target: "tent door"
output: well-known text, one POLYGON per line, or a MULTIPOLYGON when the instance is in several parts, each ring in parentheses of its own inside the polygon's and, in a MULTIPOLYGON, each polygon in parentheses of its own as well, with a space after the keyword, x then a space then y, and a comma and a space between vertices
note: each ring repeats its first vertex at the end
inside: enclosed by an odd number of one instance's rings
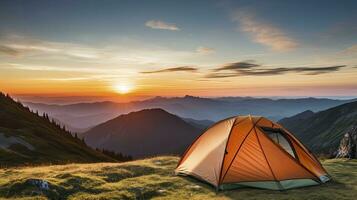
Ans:
POLYGON ((283 131, 283 130, 275 128, 265 127, 260 127, 264 132, 266 135, 270 137, 273 141, 279 145, 288 153, 293 157, 296 159, 298 158, 292 145, 288 139, 285 135, 283 131))

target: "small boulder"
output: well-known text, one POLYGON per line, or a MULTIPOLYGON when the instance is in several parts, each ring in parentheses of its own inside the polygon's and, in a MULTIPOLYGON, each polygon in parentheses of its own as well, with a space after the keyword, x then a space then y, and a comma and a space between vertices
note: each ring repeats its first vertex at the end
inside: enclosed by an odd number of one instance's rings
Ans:
POLYGON ((202 187, 198 185, 188 185, 187 188, 192 189, 199 189, 202 187))
POLYGON ((35 186, 39 189, 42 190, 47 190, 51 189, 49 187, 49 183, 47 181, 39 179, 29 179, 24 183, 35 186))
POLYGON ((160 165, 163 164, 159 161, 155 161, 154 164, 156 165, 160 165))
POLYGON ((166 193, 168 191, 164 189, 160 189, 156 192, 161 193, 166 193))

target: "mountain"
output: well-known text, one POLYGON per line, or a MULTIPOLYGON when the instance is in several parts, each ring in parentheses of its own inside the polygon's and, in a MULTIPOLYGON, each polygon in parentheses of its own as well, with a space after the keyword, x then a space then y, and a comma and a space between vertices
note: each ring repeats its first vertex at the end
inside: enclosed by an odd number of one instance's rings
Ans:
POLYGON ((291 116, 306 110, 310 110, 314 112, 323 110, 356 100, 357 99, 345 100, 338 100, 322 98, 277 99, 245 97, 232 97, 206 98, 190 96, 187 95, 183 97, 157 97, 141 101, 135 101, 127 103, 104 102, 86 103, 81 103, 66 105, 50 105, 37 103, 25 102, 24 104, 35 111, 48 113, 52 117, 59 120, 63 124, 64 124, 73 131, 88 129, 113 118, 121 114, 125 114, 136 111, 153 108, 161 108, 169 112, 185 118, 189 118, 197 120, 204 120, 217 121, 231 116, 248 114, 265 116, 271 119, 276 120, 291 116))
POLYGON ((169 112, 185 118, 190 118, 198 120, 206 120, 217 121, 231 116, 252 114, 253 115, 261 115, 276 120, 299 113, 306 110, 319 111, 353 101, 357 99, 345 100, 338 100, 322 98, 311 98, 289 99, 276 99, 263 98, 241 97, 234 97, 206 98, 187 95, 183 97, 171 97, 173 98, 157 97, 149 100, 132 102, 131 106, 143 108, 152 108, 154 107, 161 108, 169 112))
POLYGON ((315 113, 310 110, 309 110, 302 112, 290 117, 281 119, 279 122, 279 123, 284 124, 284 126, 290 127, 294 127, 293 126, 300 123, 310 117, 314 115, 315 113))
POLYGON ((353 102, 345 104, 315 113, 312 113, 309 111, 287 118, 281 120, 278 122, 285 127, 295 135, 305 144, 313 151, 317 153, 328 154, 330 155, 336 151, 341 140, 343 136, 353 125, 357 125, 357 102, 353 102))
POLYGON ((87 146, 80 139, 73 137, 70 133, 54 123, 51 123, 47 115, 44 117, 39 116, 35 113, 30 112, 28 108, 24 107, 21 103, 16 102, 10 97, 0 93, 0 166, 6 166, 32 164, 55 163, 82 162, 116 161, 98 151, 96 151, 87 146))
POLYGON ((83 136, 87 144, 97 148, 103 148, 130 155, 136 158, 156 155, 171 154, 181 154, 193 141, 201 132, 202 130, 186 122, 178 116, 169 113, 162 109, 147 109, 119 116, 95 127, 84 133, 83 136))

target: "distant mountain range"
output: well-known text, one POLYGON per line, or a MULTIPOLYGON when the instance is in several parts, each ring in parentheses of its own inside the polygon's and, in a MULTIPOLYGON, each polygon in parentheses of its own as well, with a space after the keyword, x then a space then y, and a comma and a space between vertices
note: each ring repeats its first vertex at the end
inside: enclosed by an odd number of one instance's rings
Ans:
POLYGON ((319 153, 331 155, 336 151, 340 142, 344 135, 353 125, 357 125, 357 102, 351 102, 335 107, 322 111, 315 113, 311 111, 306 111, 291 117, 285 118, 278 122, 285 127, 295 135, 314 152, 319 153))
POLYGON ((50 105, 37 103, 23 102, 33 110, 41 113, 46 112, 52 117, 64 124, 71 130, 81 132, 118 116, 118 115, 150 108, 160 108, 184 118, 188 118, 196 120, 200 120, 217 121, 221 119, 236 115, 244 115, 248 114, 265 116, 274 120, 278 120, 288 116, 291 116, 306 110, 310 110, 314 112, 323 110, 349 102, 355 101, 357 99, 345 100, 337 100, 322 98, 279 99, 274 100, 266 98, 238 97, 204 98, 191 96, 175 97, 171 98, 161 97, 157 97, 142 101, 136 101, 128 103, 103 102, 89 103, 82 103, 66 105, 50 105))
POLYGON ((70 133, 54 123, 51 123, 46 114, 44 117, 39 116, 17 102, 16 102, 10 97, 0 93, 0 167, 7 166, 30 164, 56 163, 81 162, 116 161, 98 151, 96 151, 87 146, 80 139, 73 137, 70 133))
POLYGON ((139 158, 158 155, 164 155, 181 154, 194 140, 202 131, 202 129, 189 123, 177 116, 160 109, 148 109, 119 116, 113 119, 99 125, 98 125, 81 135, 85 138, 86 143, 96 148, 103 148, 130 155, 135 158, 139 158))
POLYGON ((353 125, 357 125, 357 103, 352 100, 338 100, 309 98, 303 99, 281 99, 277 100, 234 97, 217 98, 213 99, 188 96, 181 98, 168 98, 158 97, 148 100, 122 104, 110 102, 86 103, 67 105, 53 105, 26 103, 34 111, 39 110, 38 114, 32 112, 21 104, 0 93, 0 165, 18 165, 26 163, 35 164, 46 163, 81 162, 114 161, 113 156, 107 156, 114 152, 121 153, 137 158, 148 157, 157 155, 180 154, 193 142, 196 137, 217 120, 233 115, 254 114, 266 116, 281 116, 298 113, 291 117, 283 118, 279 122, 294 134, 315 153, 330 154, 336 150, 344 133, 353 125), (86 143, 73 136, 58 123, 74 125, 76 129, 85 127, 89 128, 81 134, 86 143), (106 155, 90 148, 86 144, 94 148, 109 150, 106 155), (44 112, 49 113, 53 117, 48 117, 44 112), (169 113, 162 108, 170 109, 169 113))

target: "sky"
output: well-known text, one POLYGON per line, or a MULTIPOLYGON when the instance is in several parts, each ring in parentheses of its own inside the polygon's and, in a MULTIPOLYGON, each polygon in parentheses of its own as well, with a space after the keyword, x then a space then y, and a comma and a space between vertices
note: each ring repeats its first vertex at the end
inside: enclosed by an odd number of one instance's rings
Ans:
POLYGON ((215 1, 211 0, 199 1, 149 1, 123 0, 81 1, 1 0, 0 5, 0 91, 16 95, 56 96, 102 96, 120 98, 152 96, 180 96, 185 95, 208 96, 357 96, 357 1, 290 1, 215 1))

